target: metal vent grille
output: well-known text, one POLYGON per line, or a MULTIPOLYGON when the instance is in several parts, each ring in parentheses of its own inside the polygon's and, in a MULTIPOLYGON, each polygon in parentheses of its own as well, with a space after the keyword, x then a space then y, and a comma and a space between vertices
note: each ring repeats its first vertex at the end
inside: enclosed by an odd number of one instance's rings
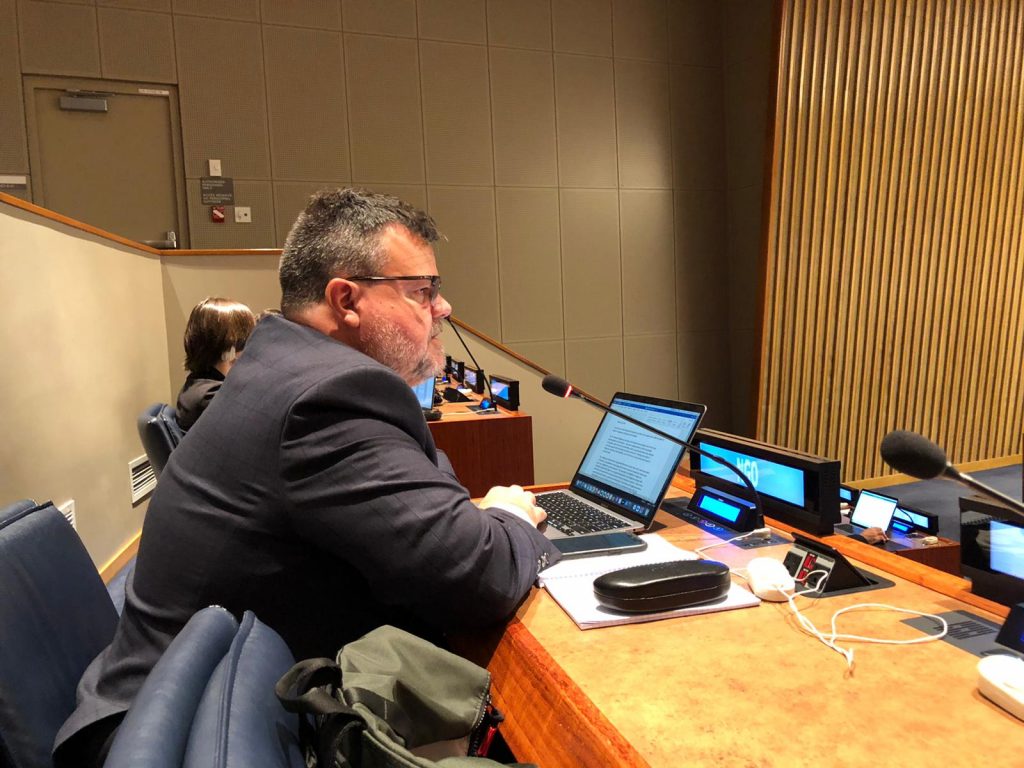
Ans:
POLYGON ((141 456, 129 461, 129 467, 132 504, 137 503, 147 496, 155 489, 157 482, 156 474, 147 456, 141 456))
POLYGON ((74 499, 62 503, 58 507, 58 509, 65 518, 69 522, 73 529, 77 530, 77 519, 74 499))

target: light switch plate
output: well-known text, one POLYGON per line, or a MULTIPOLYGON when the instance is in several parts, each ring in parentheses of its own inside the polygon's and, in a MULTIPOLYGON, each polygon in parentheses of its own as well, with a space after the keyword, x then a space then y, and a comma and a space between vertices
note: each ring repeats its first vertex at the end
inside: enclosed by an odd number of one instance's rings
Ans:
POLYGON ((222 174, 221 160, 217 159, 208 159, 208 165, 209 175, 212 177, 220 177, 222 174))
POLYGON ((234 218, 236 223, 252 223, 252 218, 251 207, 245 206, 234 206, 234 218))

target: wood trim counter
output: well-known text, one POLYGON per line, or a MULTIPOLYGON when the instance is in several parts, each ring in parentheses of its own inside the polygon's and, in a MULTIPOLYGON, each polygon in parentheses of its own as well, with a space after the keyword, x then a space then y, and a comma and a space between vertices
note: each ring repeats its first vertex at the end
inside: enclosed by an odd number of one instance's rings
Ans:
POLYGON ((7 204, 49 220, 119 244, 131 247, 141 252, 157 256, 162 255, 161 251, 138 242, 106 231, 71 218, 5 193, 0 192, 0 201, 7 204))

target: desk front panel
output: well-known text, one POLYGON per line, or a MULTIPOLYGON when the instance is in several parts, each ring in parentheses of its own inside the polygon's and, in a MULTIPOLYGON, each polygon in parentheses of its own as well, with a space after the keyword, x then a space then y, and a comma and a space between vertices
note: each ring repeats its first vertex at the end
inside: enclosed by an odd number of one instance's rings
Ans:
POLYGON ((446 404, 441 407, 442 419, 428 423, 437 447, 445 452, 452 464, 459 479, 473 497, 482 497, 494 485, 531 485, 534 480, 532 429, 532 418, 526 414, 501 410, 498 414, 478 415, 469 411, 465 404, 446 404))

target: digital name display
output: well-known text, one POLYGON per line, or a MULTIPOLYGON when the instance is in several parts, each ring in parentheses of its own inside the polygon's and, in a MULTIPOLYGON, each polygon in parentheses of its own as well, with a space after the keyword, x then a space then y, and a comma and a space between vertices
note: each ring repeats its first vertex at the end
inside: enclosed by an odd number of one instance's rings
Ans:
MULTIPOLYGON (((704 452, 718 457, 732 464, 745 474, 758 492, 802 508, 805 504, 805 472, 799 469, 725 448, 702 441, 698 446, 704 452)), ((745 487, 742 482, 731 469, 711 460, 702 458, 700 462, 700 471, 711 476, 741 487, 745 487)))
POLYGON ((737 506, 731 504, 709 495, 704 495, 701 499, 698 506, 700 510, 725 521, 734 523, 738 519, 741 509, 737 506))
POLYGON ((895 519, 907 521, 922 529, 928 528, 928 520, 924 515, 901 508, 897 507, 894 514, 895 519))

